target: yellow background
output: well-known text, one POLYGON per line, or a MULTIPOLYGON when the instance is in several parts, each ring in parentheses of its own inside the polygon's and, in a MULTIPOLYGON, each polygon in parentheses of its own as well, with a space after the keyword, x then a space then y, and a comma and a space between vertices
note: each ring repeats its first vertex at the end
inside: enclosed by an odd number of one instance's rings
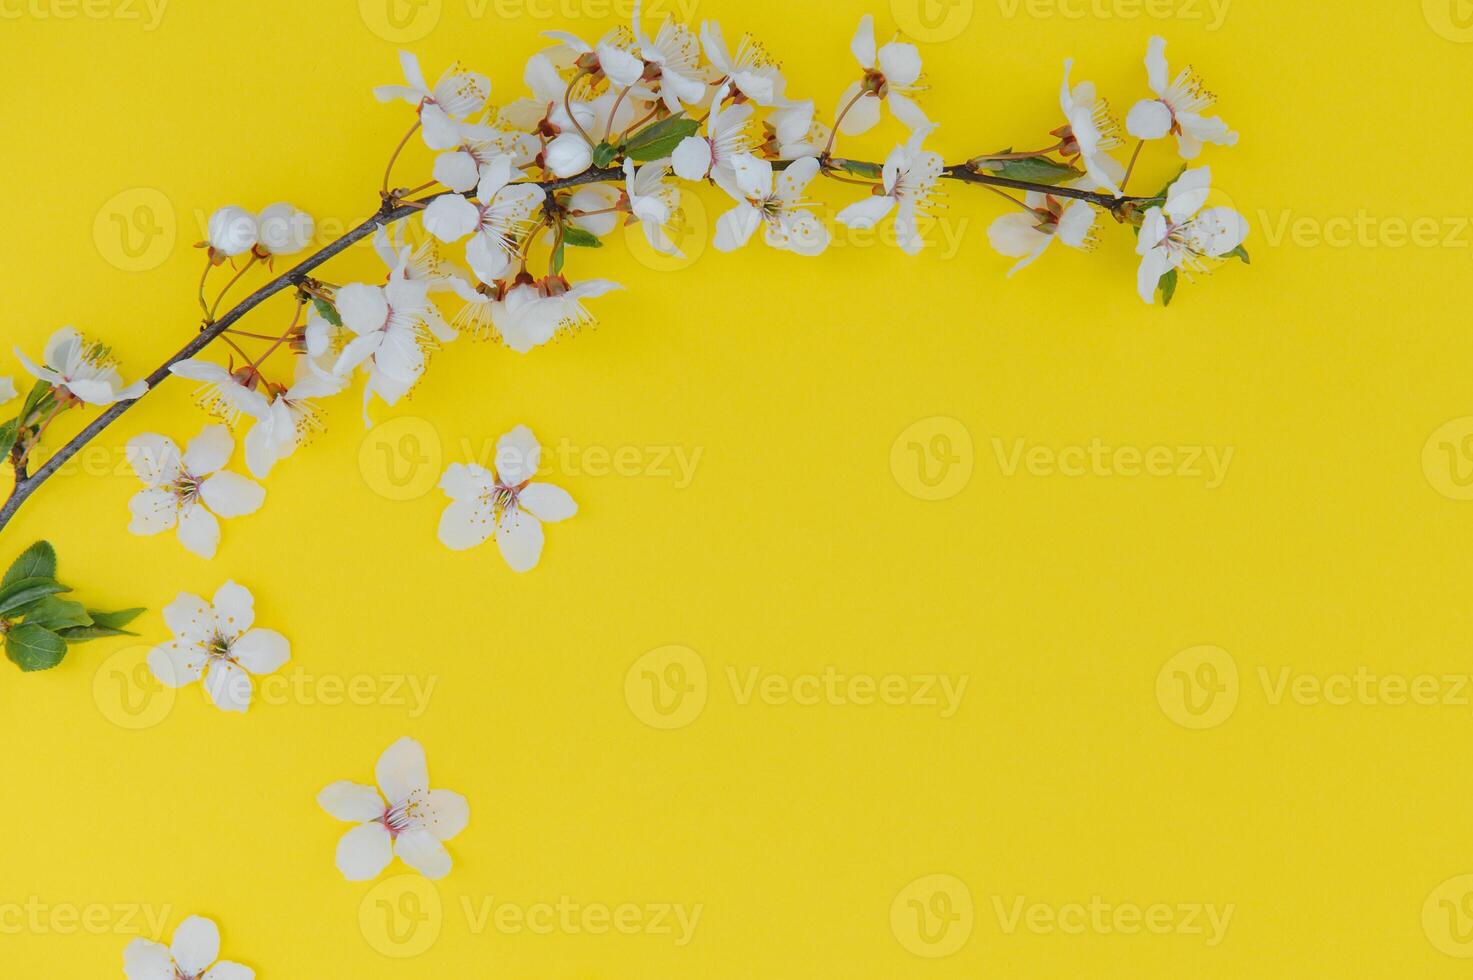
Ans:
MULTIPOLYGON (((1473 870, 1465 745, 1473 707, 1272 702, 1260 674, 1468 674, 1473 503, 1457 500, 1435 430, 1473 413, 1473 346, 1463 300, 1473 245, 1466 92, 1473 51, 1450 3, 1232 1, 1219 25, 1207 4, 962 2, 945 39, 923 45, 938 149, 949 159, 1048 142, 1065 55, 1124 112, 1146 93, 1142 58, 1151 33, 1166 34, 1172 67, 1195 63, 1243 142, 1206 153, 1218 185, 1250 220, 1253 267, 1227 266, 1162 310, 1136 300, 1131 235, 1110 224, 1092 256, 1058 248, 1011 282, 984 229, 1007 205, 979 188, 952 186, 944 221, 960 243, 913 260, 859 236, 810 261, 756 246, 663 272, 614 247, 573 256, 569 271, 629 286, 593 304, 600 328, 525 356, 462 340, 439 356, 411 400, 377 418, 403 418, 436 470, 524 422, 550 447, 664 447, 702 453, 693 481, 598 473, 597 454, 550 476, 581 503, 576 520, 550 528, 542 567, 517 578, 490 546, 452 555, 434 539, 442 495, 388 500, 351 393, 331 403, 330 431, 271 476, 264 510, 226 524, 215 562, 128 532, 122 445, 142 430, 188 439, 204 421, 185 384, 169 383, 107 432, 87 469, 48 484, 0 539, 5 561, 39 536, 58 545, 64 578, 97 604, 147 605, 139 639, 77 647, 60 670, 28 677, 0 664, 6 803, 0 810, 0 904, 8 909, 146 905, 169 919, 204 913, 221 924, 225 954, 269 977, 1260 977, 1464 975, 1472 948, 1448 932, 1438 885, 1473 870), (374 950, 358 916, 372 886, 342 881, 331 863, 341 825, 313 802, 331 780, 369 780, 381 749, 404 734, 425 743, 433 783, 468 795, 473 821, 453 843, 439 934, 421 957, 400 961, 374 950), (285 632, 307 691, 227 717, 191 686, 167 704, 136 671, 143 649, 166 636, 158 610, 182 590, 208 594, 230 577, 255 591, 259 623, 285 632), (953 718, 925 706, 739 703, 727 670, 796 676, 832 667, 848 675, 966 674, 969 687, 953 718), (461 898, 530 905, 566 897, 577 904, 701 903, 695 937, 473 932, 461 898), (1192 477, 1005 475, 992 440, 1004 445, 1234 448, 1223 485, 1192 477), (1020 897, 1056 908, 1072 903, 1233 905, 1226 937, 1006 931, 995 909, 1020 897), (625 698, 626 673, 647 652, 675 644, 695 652, 710 677, 704 711, 674 731, 648 727, 625 698), (966 883, 974 915, 964 946, 941 960, 908 952, 890 907, 910 881, 940 873, 966 883), (1156 681, 1168 659, 1200 645, 1221 648, 1239 671, 1237 710, 1214 728, 1184 728, 1156 681), (948 500, 923 501, 891 453, 902 431, 937 416, 971 440, 971 480, 948 500), (363 676, 436 680, 428 709, 332 703, 332 684, 363 676), (115 699, 127 684, 156 717, 129 716, 115 699), (1395 230, 1422 217, 1440 231, 1415 245, 1395 230)), ((6 182, 2 374, 20 374, 10 342, 34 352, 65 322, 115 343, 130 381, 163 360, 195 330, 201 218, 216 206, 290 200, 340 228, 371 213, 384 161, 411 116, 371 99, 372 85, 399 81, 394 45, 353 2, 170 3, 153 31, 143 6, 7 0, 0 26, 6 182), (166 232, 137 259, 121 258, 117 219, 166 232)), ((454 57, 491 74, 500 103, 521 95, 521 67, 548 28, 596 37, 619 20, 598 0, 521 8, 444 0, 415 49, 432 78, 454 57)), ((826 113, 854 71, 847 44, 862 11, 894 29, 887 3, 700 0, 694 14, 759 36, 826 113)), ((0 932, 4 976, 118 977, 130 929, 111 912, 99 935, 58 926, 0 932)), ((1154 190, 1177 166, 1163 146, 1148 151, 1135 190, 1154 190)), ((381 274, 362 247, 322 273, 337 282, 381 274)), ((889 128, 839 151, 879 160, 897 133, 889 128)), ((402 183, 426 178, 430 156, 416 145, 399 168, 402 183)), ((278 297, 246 329, 279 330, 291 304, 278 297)), ((713 222, 724 202, 709 189, 690 210, 713 222)))

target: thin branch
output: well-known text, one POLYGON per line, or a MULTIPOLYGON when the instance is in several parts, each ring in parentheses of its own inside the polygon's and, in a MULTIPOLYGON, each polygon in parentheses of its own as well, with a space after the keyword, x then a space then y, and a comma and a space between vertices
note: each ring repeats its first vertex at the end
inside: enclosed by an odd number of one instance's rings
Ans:
MULTIPOLYGON (((146 378, 149 393, 170 376, 171 365, 195 356, 224 334, 244 316, 272 296, 288 288, 301 288, 308 279, 308 274, 353 245, 373 235, 380 226, 387 226, 415 214, 440 195, 396 205, 387 198, 372 217, 250 294, 220 318, 202 328, 194 338, 146 378)), ((23 460, 16 467, 16 481, 11 495, 0 508, 0 531, 8 524, 23 503, 70 459, 129 409, 138 400, 124 400, 111 405, 32 473, 27 473, 23 460)), ((1126 207, 1150 199, 1146 198, 1114 197, 1107 194, 1033 183, 978 172, 965 163, 945 168, 941 176, 961 182, 1042 193, 1089 202, 1121 218, 1126 207)), ((625 179, 621 168, 591 168, 583 173, 566 179, 538 182, 546 193, 580 185, 625 179)), ((775 169, 785 169, 793 161, 774 161, 775 169)))

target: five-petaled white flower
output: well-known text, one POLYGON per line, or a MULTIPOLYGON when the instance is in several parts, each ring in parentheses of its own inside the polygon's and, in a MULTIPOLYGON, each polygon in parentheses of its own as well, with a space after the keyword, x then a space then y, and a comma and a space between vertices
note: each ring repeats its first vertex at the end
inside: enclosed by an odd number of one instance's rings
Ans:
POLYGON ((190 551, 206 559, 214 558, 220 535, 218 517, 237 517, 256 512, 264 502, 265 490, 259 484, 224 469, 234 451, 234 441, 225 425, 209 425, 190 441, 182 457, 176 444, 166 436, 148 433, 132 438, 125 449, 128 460, 146 487, 130 499, 130 533, 149 536, 177 527, 178 540, 190 551))
POLYGON ((487 166, 496 158, 503 155, 511 157, 515 166, 524 166, 535 158, 539 145, 531 134, 504 130, 482 123, 459 123, 461 141, 456 148, 437 155, 431 175, 438 181, 455 191, 464 193, 476 188, 487 166))
POLYGON ((1249 229, 1246 221, 1233 208, 1221 206, 1202 210, 1210 194, 1210 167, 1186 170, 1168 190, 1164 207, 1154 207, 1147 211, 1138 237, 1137 252, 1142 258, 1138 274, 1138 293, 1147 304, 1153 303, 1161 278, 1173 270, 1183 270, 1188 274, 1207 271, 1219 259, 1236 250, 1245 240, 1249 229))
POLYGON ((1122 195, 1115 176, 1120 166, 1108 152, 1121 144, 1117 123, 1109 112, 1108 102, 1097 97, 1093 82, 1083 82, 1071 88, 1072 58, 1065 62, 1065 71, 1060 93, 1061 107, 1068 123, 1071 135, 1064 148, 1064 153, 1069 156, 1078 155, 1085 166, 1087 176, 1095 185, 1117 197, 1122 195))
POLYGON ((930 216, 926 208, 932 203, 936 185, 945 166, 939 154, 922 150, 922 144, 930 128, 916 129, 906 144, 896 147, 888 156, 882 171, 882 186, 875 189, 883 191, 845 208, 837 217, 837 222, 856 228, 871 228, 894 209, 896 238, 899 247, 908 254, 917 255, 925 245, 918 226, 918 218, 930 216))
POLYGON ((669 237, 667 227, 680 208, 681 194, 679 187, 666 180, 670 165, 669 157, 647 163, 637 168, 632 160, 625 159, 626 191, 632 218, 639 222, 651 247, 661 254, 683 257, 683 253, 669 237))
POLYGON ((17 347, 15 353, 28 372, 38 379, 64 389, 79 401, 98 407, 110 406, 116 402, 137 399, 148 391, 147 382, 140 381, 124 386, 110 349, 99 343, 84 338, 75 328, 68 326, 53 333, 46 345, 42 365, 35 364, 17 347))
POLYGON ((461 136, 458 124, 484 108, 490 93, 490 81, 485 75, 463 70, 458 64, 450 66, 431 90, 426 81, 417 57, 410 52, 400 51, 400 61, 407 85, 389 85, 376 87, 373 94, 381 102, 400 100, 417 107, 424 141, 429 148, 436 150, 450 150, 458 146, 461 136))
POLYGON ((240 207, 232 205, 217 209, 207 221, 207 241, 211 262, 217 264, 251 250, 258 243, 259 229, 256 216, 240 207))
POLYGON ((375 775, 379 788, 343 780, 325 787, 317 796, 318 804, 333 817, 360 824, 343 835, 336 849, 336 867, 350 881, 373 880, 387 867, 395 855, 428 879, 442 879, 451 871, 452 859, 442 843, 455 837, 469 824, 469 805, 463 795, 445 789, 430 789, 425 752, 420 743, 408 737, 397 740, 378 758, 375 775))
POLYGON ((733 162, 736 186, 732 195, 740 203, 719 218, 714 243, 718 250, 729 252, 746 245, 759 226, 765 226, 765 239, 768 245, 807 256, 820 255, 829 244, 830 232, 805 206, 802 194, 819 170, 819 160, 810 156, 793 162, 775 178, 771 163, 749 154, 740 154, 733 162))
POLYGON ((375 394, 392 407, 419 381, 427 366, 427 350, 435 341, 446 342, 456 337, 429 297, 429 280, 408 278, 407 270, 409 251, 407 247, 385 287, 353 282, 336 291, 335 300, 342 323, 357 336, 344 347, 331 373, 342 376, 369 361, 369 379, 364 391, 365 422, 368 400, 375 394))
POLYGON ((267 207, 256 218, 258 232, 257 249, 265 257, 290 255, 302 251, 311 241, 315 232, 315 220, 310 214, 286 202, 280 202, 267 207))
POLYGON ((843 118, 838 130, 846 135, 859 135, 867 132, 879 123, 881 114, 880 101, 884 100, 896 118, 912 130, 932 125, 911 96, 921 90, 922 61, 917 46, 893 40, 876 50, 873 16, 867 14, 862 17, 850 48, 865 73, 863 80, 850 84, 837 103, 843 118))
POLYGON ((1126 123, 1129 134, 1144 140, 1155 140, 1170 134, 1177 135, 1179 153, 1182 159, 1195 160, 1200 154, 1204 143, 1233 146, 1239 138, 1220 117, 1205 117, 1201 113, 1215 104, 1215 97, 1204 89, 1202 80, 1189 67, 1181 71, 1174 80, 1168 80, 1168 65, 1165 55, 1166 39, 1156 36, 1149 43, 1146 62, 1149 86, 1158 99, 1140 101, 1129 112, 1126 123))
POLYGON ((224 711, 246 712, 253 694, 251 676, 273 673, 290 660, 290 646, 285 637, 275 630, 254 627, 254 599, 249 590, 230 580, 216 590, 211 602, 189 593, 182 593, 162 611, 165 621, 175 638, 149 651, 148 666, 160 682, 174 689, 203 679, 204 688, 212 704, 224 711))
POLYGON ((526 232, 532 212, 544 200, 545 192, 535 183, 511 183, 514 171, 510 157, 503 156, 491 161, 483 174, 474 201, 455 194, 440 195, 424 211, 424 228, 441 241, 449 243, 473 236, 466 247, 466 260, 483 282, 492 282, 503 273, 517 253, 517 240, 526 232))
POLYGON ((738 197, 733 162, 738 155, 752 151, 753 141, 747 132, 747 124, 754 111, 750 103, 723 106, 731 85, 725 84, 715 94, 710 112, 705 122, 706 135, 685 137, 675 148, 672 159, 673 171, 682 179, 696 181, 710 178, 730 195, 738 197))
POLYGON ((307 358, 298 359, 296 379, 290 388, 276 392, 264 415, 257 418, 245 440, 245 456, 248 470, 258 479, 265 479, 277 462, 290 456, 311 437, 325 428, 321 412, 311 399, 335 395, 347 385, 347 378, 322 372, 307 358))
POLYGON ((236 962, 219 960, 220 938, 218 927, 212 920, 199 916, 190 916, 180 923, 173 935, 172 946, 140 938, 133 939, 124 950, 124 971, 128 980, 254 980, 255 971, 236 962))
POLYGON ((632 25, 636 40, 636 50, 646 63, 658 69, 658 94, 671 113, 679 113, 684 105, 701 104, 707 93, 707 86, 700 64, 701 45, 688 27, 667 16, 653 39, 645 34, 641 25, 641 0, 635 0, 632 15, 632 25))
POLYGON ((577 505, 566 491, 550 484, 532 482, 540 463, 541 447, 527 426, 519 426, 498 439, 495 473, 477 464, 451 464, 443 476, 439 487, 453 500, 439 522, 439 540, 453 550, 467 550, 485 542, 494 532, 501 554, 514 572, 526 572, 537 566, 544 544, 543 522, 558 522, 576 515, 577 505))
POLYGON ((1062 198, 1029 191, 1024 198, 1030 211, 1008 213, 994 220, 988 230, 989 243, 1003 255, 1021 259, 1008 273, 1009 278, 1036 260, 1056 238, 1067 246, 1085 251, 1093 244, 1093 229, 1097 215, 1094 207, 1085 201, 1062 198))
POLYGON ((774 106, 782 103, 786 84, 779 67, 763 47, 749 35, 743 35, 739 40, 735 56, 729 52, 719 24, 714 21, 702 22, 700 34, 704 51, 715 69, 748 99, 760 106, 774 106))

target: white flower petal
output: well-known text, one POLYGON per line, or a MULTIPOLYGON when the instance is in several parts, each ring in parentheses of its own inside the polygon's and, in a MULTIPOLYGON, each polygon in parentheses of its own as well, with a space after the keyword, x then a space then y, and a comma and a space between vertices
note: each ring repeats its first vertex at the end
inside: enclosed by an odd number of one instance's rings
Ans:
POLYGON ((177 538, 187 550, 205 559, 213 559, 217 551, 220 535, 219 521, 206 507, 196 504, 186 508, 181 512, 176 531, 177 538))
POLYGON ((1165 103, 1158 100, 1143 100, 1133 105, 1126 118, 1126 128, 1131 135, 1139 139, 1150 140, 1162 138, 1170 131, 1172 123, 1172 114, 1170 109, 1165 103))
POLYGON ((151 649, 146 659, 150 670, 161 683, 170 688, 179 688, 199 680, 209 658, 208 651, 199 642, 175 640, 151 649))
POLYGON ((468 550, 484 543, 494 531, 494 519, 492 509, 473 500, 455 501, 442 513, 438 528, 438 538, 446 547, 456 551, 468 550))
POLYGON ((167 946, 141 938, 134 938, 124 950, 124 972, 128 980, 176 980, 171 954, 167 946))
POLYGON ((252 682, 248 673, 240 667, 227 661, 216 660, 211 663, 205 676, 205 689, 212 703, 221 710, 242 713, 248 710, 253 692, 252 682))
POLYGON ((182 459, 184 470, 196 476, 205 476, 216 472, 227 464, 234 450, 234 441, 228 429, 222 425, 208 425, 187 445, 182 459))
POLYGON ((439 839, 427 830, 409 830, 400 834, 394 844, 394 851, 400 859, 428 879, 437 880, 449 875, 452 865, 451 857, 439 839))
POLYGON ((391 804, 401 802, 415 792, 426 793, 429 788, 426 757, 423 746, 412 738, 404 737, 396 741, 383 752, 376 765, 376 779, 385 797, 391 804))
POLYGON ((510 568, 519 573, 530 571, 538 565, 544 542, 544 536, 541 522, 529 513, 518 510, 504 515, 496 527, 496 536, 500 552, 510 568))
POLYGON ((135 437, 128 442, 125 452, 128 460, 135 472, 144 483, 154 487, 172 484, 179 476, 182 469, 181 455, 176 444, 167 437, 152 433, 146 433, 135 437))
POLYGON ((200 597, 190 593, 180 593, 175 600, 163 608, 162 613, 166 625, 176 637, 204 642, 212 639, 215 628, 215 617, 210 604, 200 597))
POLYGON ((133 534, 143 536, 156 534, 173 528, 177 523, 179 511, 178 499, 171 491, 154 486, 138 492, 129 500, 131 519, 127 529, 133 534))
MULTIPOLYGON (((442 242, 457 242, 473 232, 481 222, 480 210, 468 200, 455 194, 446 194, 435 198, 424 211, 423 219, 425 230, 442 242)), ((379 325, 384 321, 380 318, 379 325)))
POLYGON ((344 780, 331 784, 320 791, 316 799, 319 805, 328 813, 339 820, 355 822, 366 822, 378 819, 385 811, 386 805, 376 788, 344 780))
POLYGON ((515 486, 533 478, 540 465, 541 448, 533 433, 524 425, 519 425, 501 437, 497 442, 496 472, 501 482, 508 486, 515 486))
POLYGON ((213 609, 212 614, 214 630, 221 636, 227 639, 232 639, 240 635, 250 628, 254 621, 254 599, 249 590, 233 581, 227 581, 219 587, 212 598, 213 609))
POLYGON ((254 980, 255 976, 254 970, 241 964, 229 961, 220 961, 205 973, 199 980, 254 980))
POLYGON ((351 283, 338 290, 334 297, 340 317, 347 328, 360 335, 374 332, 382 328, 388 316, 388 301, 382 288, 360 283, 351 283))
POLYGON ((256 675, 273 673, 290 660, 290 645, 284 636, 275 630, 258 628, 250 630, 233 643, 231 653, 245 670, 256 675))
POLYGON ((391 862, 393 854, 392 839, 386 827, 378 823, 365 823, 346 832, 338 842, 334 863, 348 881, 365 881, 375 879, 391 862))
POLYGON ((465 797, 458 793, 443 789, 436 789, 429 794, 428 807, 429 816, 424 820, 424 827, 438 839, 443 841, 452 839, 465 829, 469 821, 469 805, 465 797))
POLYGON ((230 518, 251 514, 260 509, 264 502, 266 491, 260 484, 232 472, 221 471, 208 478, 200 487, 200 495, 209 508, 221 517, 230 518))
POLYGON ((213 921, 200 916, 190 916, 181 923, 174 932, 171 947, 174 960, 187 976, 197 976, 218 959, 220 946, 219 929, 213 921))

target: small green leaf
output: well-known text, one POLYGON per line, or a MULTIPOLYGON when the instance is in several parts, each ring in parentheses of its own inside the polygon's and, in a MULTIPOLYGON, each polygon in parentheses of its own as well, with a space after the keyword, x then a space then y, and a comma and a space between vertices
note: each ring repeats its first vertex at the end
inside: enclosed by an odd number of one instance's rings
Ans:
POLYGON ((43 380, 38 380, 26 397, 18 417, 21 423, 28 421, 35 410, 41 406, 43 401, 51 394, 51 384, 43 380))
POLYGON ((679 115, 674 115, 644 128, 630 137, 625 147, 626 156, 637 162, 647 162, 671 155, 682 140, 695 134, 701 125, 698 121, 679 115))
POLYGON ((603 242, 596 236, 586 230, 566 225, 563 230, 563 240, 564 244, 577 247, 598 248, 603 246, 603 242))
POLYGON ((70 591, 68 587, 60 584, 49 578, 36 577, 22 579, 0 588, 0 616, 29 604, 42 597, 70 591))
POLYGON ((0 424, 0 462, 4 461, 9 455, 17 440, 18 434, 18 419, 12 419, 0 424))
POLYGON ((1162 277, 1159 285, 1163 300, 1163 307, 1169 306, 1175 293, 1178 283, 1179 276, 1177 269, 1172 269, 1162 277))
POLYGON ((93 610, 88 611, 94 624, 99 627, 116 630, 121 630, 144 612, 144 608, 141 607, 109 612, 93 610))
POLYGON ((0 587, 7 587, 22 579, 31 578, 54 579, 57 571, 57 562, 55 550, 49 542, 43 540, 36 542, 20 555, 11 566, 0 583, 0 587))
POLYGON ((18 665, 23 671, 31 672, 55 668, 66 656, 66 641, 56 633, 40 626, 26 624, 15 627, 6 635, 6 653, 9 659, 18 665))
POLYGON ((52 596, 46 596, 23 607, 19 611, 27 624, 41 626, 53 631, 76 627, 84 627, 93 625, 93 619, 81 603, 52 596))
POLYGON ((870 179, 883 179, 883 165, 864 161, 846 160, 834 161, 841 169, 854 175, 870 179))
POLYGON ((564 266, 565 256, 565 250, 563 241, 559 240, 552 251, 551 260, 551 274, 556 275, 560 275, 564 266))
POLYGON ((972 161, 974 167, 1010 179, 1054 186, 1082 177, 1082 173, 1070 165, 1040 155, 1020 159, 1002 160, 990 160, 982 158, 972 161))
POLYGON ((1235 257, 1239 259, 1245 264, 1251 264, 1249 254, 1243 245, 1240 245, 1236 248, 1228 253, 1223 257, 1230 258, 1235 257))
POLYGON ((593 149, 592 160, 595 167, 602 168, 607 168, 612 162, 617 154, 617 149, 613 146, 606 142, 601 142, 593 149))
POLYGON ((340 316, 335 306, 320 297, 313 296, 313 305, 318 314, 334 326, 341 327, 343 324, 340 316))
POLYGON ((92 621, 90 625, 67 628, 58 631, 68 643, 79 643, 94 639, 118 636, 134 636, 139 635, 124 628, 145 610, 140 608, 110 612, 92 610, 88 611, 92 621))

